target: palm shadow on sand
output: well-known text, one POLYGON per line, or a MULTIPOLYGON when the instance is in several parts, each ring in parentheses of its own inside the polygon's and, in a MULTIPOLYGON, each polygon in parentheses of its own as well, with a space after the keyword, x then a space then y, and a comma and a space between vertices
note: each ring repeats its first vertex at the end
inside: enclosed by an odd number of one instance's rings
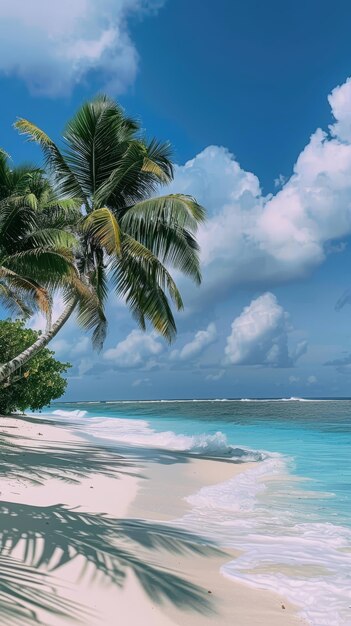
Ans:
POLYGON ((18 434, 10 432, 0 434, 0 450, 1 454, 0 475, 30 483, 40 485, 50 478, 60 479, 70 483, 79 483, 81 479, 95 473, 117 478, 119 474, 130 474, 143 478, 137 470, 143 463, 150 461, 166 465, 189 462, 190 456, 181 452, 157 449, 151 449, 126 446, 119 446, 117 453, 115 444, 100 445, 83 440, 68 445, 41 441, 40 436, 40 423, 36 417, 35 421, 38 426, 37 438, 23 442, 23 438, 18 434))
POLYGON ((0 435, 0 450, 1 454, 0 475, 37 485, 44 484, 47 479, 52 478, 60 479, 70 483, 79 483, 81 479, 94 473, 98 473, 108 476, 118 477, 120 473, 125 474, 132 473, 136 475, 132 470, 135 465, 133 461, 127 460, 112 450, 110 451, 101 446, 94 445, 84 441, 67 446, 43 441, 40 445, 18 445, 15 440, 20 438, 12 434, 0 435))
POLYGON ((84 615, 88 615, 88 611, 77 603, 73 603, 58 594, 58 585, 51 575, 45 572, 37 570, 16 559, 9 556, 0 556, 0 624, 4 626, 26 626, 43 625, 36 613, 39 609, 47 614, 54 614, 64 619, 69 618, 80 623, 84 615))
MULTIPOLYGON (((18 563, 22 563, 34 577, 41 573, 48 576, 71 561, 78 560, 80 576, 95 580, 100 578, 119 587, 123 587, 129 570, 133 572, 146 592, 154 602, 161 604, 167 601, 181 609, 209 615, 215 611, 206 591, 163 567, 156 565, 150 556, 152 552, 161 550, 178 555, 189 553, 206 556, 222 554, 217 548, 197 535, 166 524, 136 519, 114 519, 101 514, 86 513, 59 505, 40 507, 9 502, 0 502, 0 559, 16 557, 18 563)), ((41 624, 35 613, 36 607, 29 596, 23 597, 20 579, 17 584, 14 580, 11 590, 2 594, 0 585, 0 623, 17 626, 16 617, 9 614, 8 605, 14 603, 27 617, 23 624, 41 624), (3 622, 4 609, 8 614, 7 619, 3 622)), ((40 593, 44 610, 57 613, 59 609, 63 616, 68 612, 69 605, 59 602, 57 594, 45 594, 45 584, 50 586, 50 577, 43 582, 44 595, 40 593)), ((82 619, 84 615, 83 607, 75 606, 75 618, 82 619)), ((5 572, 4 581, 9 576, 5 572)))

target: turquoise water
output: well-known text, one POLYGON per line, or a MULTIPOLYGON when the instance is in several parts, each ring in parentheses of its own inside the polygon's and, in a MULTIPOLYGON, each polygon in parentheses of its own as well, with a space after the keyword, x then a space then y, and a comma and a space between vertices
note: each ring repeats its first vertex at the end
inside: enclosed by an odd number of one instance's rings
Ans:
POLYGON ((222 573, 231 578, 283 593, 300 607, 302 616, 315 626, 350 626, 351 620, 351 400, 323 401, 201 401, 55 404, 49 412, 68 416, 75 410, 84 428, 91 435, 119 443, 186 451, 243 460, 262 460, 239 478, 191 495, 189 499, 192 509, 179 523, 212 536, 222 536, 225 544, 246 549, 243 557, 225 565, 222 573))

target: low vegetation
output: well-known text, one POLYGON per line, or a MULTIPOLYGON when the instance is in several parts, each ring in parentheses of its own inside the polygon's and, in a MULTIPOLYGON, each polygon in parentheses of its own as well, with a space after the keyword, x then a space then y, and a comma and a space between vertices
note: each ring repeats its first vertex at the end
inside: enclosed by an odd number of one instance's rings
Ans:
MULTIPOLYGON (((54 353, 47 348, 43 349, 27 362, 23 368, 19 369, 9 377, 7 384, 0 386, 0 413, 6 415, 15 411, 22 411, 26 409, 39 410, 48 405, 51 401, 60 397, 66 389, 67 381, 63 376, 70 367, 70 363, 63 363, 54 358, 54 353)), ((23 321, 1 320, 0 325, 0 353, 3 359, 9 360, 32 344, 39 337, 39 332, 25 327, 23 321)))

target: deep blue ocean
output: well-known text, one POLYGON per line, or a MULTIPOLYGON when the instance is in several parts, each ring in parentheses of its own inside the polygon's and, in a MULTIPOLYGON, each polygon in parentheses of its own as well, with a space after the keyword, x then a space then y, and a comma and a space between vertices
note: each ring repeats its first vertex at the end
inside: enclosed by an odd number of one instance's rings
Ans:
POLYGON ((315 400, 287 399, 283 400, 240 400, 79 403, 56 403, 45 412, 70 419, 78 419, 82 429, 91 437, 126 445, 176 450, 240 461, 255 461, 248 471, 226 483, 206 488, 188 498, 191 509, 182 519, 175 522, 215 538, 220 536, 224 545, 244 550, 241 557, 224 565, 221 572, 226 576, 259 587, 277 591, 297 604, 303 617, 314 626, 351 626, 351 400, 315 400))

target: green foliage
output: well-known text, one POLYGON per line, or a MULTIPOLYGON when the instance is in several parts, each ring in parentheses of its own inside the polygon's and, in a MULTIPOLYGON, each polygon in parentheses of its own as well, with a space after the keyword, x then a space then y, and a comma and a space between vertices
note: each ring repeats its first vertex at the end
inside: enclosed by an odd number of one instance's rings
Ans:
MULTIPOLYGON (((70 363, 62 363, 53 358, 54 352, 44 348, 13 374, 6 383, 0 386, 0 413, 8 414, 16 410, 24 411, 26 409, 39 410, 63 394, 66 388, 67 382, 62 376, 70 367, 70 363)), ((23 321, 0 320, 0 350, 1 360, 5 362, 10 360, 27 348, 38 338, 39 333, 31 329, 25 328, 23 321)))
POLYGON ((34 166, 24 165, 13 167, 7 155, 0 149, 0 303, 17 316, 28 317, 37 309, 48 315, 50 311, 52 290, 70 284, 72 275, 77 273, 73 265, 73 250, 78 244, 77 238, 70 229, 80 216, 79 209, 80 201, 60 197, 55 193, 44 173, 34 166))
POLYGON ((93 344, 100 349, 106 333, 107 320, 104 313, 108 290, 110 285, 126 303, 143 330, 149 322, 162 335, 171 342, 177 331, 172 309, 182 310, 182 300, 170 273, 173 269, 180 270, 197 284, 201 282, 198 245, 195 237, 198 226, 205 218, 205 211, 192 197, 182 194, 173 194, 155 197, 162 186, 169 183, 173 178, 170 146, 144 137, 139 124, 128 117, 120 106, 106 96, 100 96, 83 105, 68 123, 59 148, 44 131, 25 119, 18 120, 15 125, 19 132, 41 145, 47 170, 57 195, 67 198, 80 198, 81 218, 77 223, 75 231, 80 240, 80 246, 76 252, 76 263, 82 282, 88 286, 95 297, 94 307, 78 301, 78 321, 86 329, 93 330, 93 344))

